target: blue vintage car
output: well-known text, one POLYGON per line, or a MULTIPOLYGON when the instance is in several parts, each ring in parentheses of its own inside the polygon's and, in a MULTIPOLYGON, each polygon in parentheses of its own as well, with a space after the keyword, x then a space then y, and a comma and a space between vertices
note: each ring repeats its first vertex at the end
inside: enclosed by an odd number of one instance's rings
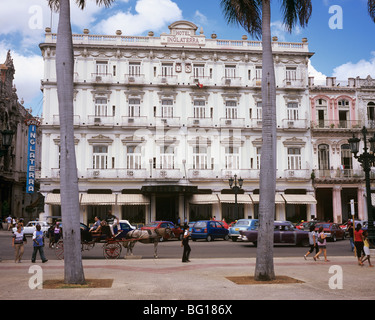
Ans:
POLYGON ((236 241, 238 240, 240 235, 240 231, 250 230, 254 230, 257 228, 258 224, 258 219, 239 219, 236 223, 236 224, 229 228, 229 237, 233 240, 231 241, 236 241))
POLYGON ((194 242, 198 239, 206 239, 207 241, 211 241, 217 238, 221 238, 225 240, 228 240, 229 238, 228 234, 229 232, 220 221, 206 220, 202 220, 195 223, 192 229, 191 237, 194 242))

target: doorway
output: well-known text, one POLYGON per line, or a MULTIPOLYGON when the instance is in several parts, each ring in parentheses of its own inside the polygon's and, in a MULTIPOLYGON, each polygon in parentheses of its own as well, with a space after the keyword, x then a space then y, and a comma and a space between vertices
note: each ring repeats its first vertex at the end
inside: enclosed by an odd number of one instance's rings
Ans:
POLYGON ((178 197, 174 195, 157 195, 156 198, 156 220, 160 221, 161 220, 172 221, 170 222, 176 223, 178 219, 178 197))

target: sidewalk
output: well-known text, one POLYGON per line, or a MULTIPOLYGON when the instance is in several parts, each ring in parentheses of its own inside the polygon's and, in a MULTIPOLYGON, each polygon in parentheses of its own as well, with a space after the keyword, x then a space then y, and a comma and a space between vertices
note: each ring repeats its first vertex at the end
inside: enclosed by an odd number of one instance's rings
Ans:
POLYGON ((189 263, 183 263, 178 259, 153 259, 83 260, 85 279, 113 279, 112 288, 80 289, 39 289, 31 290, 29 286, 29 280, 35 273, 29 271, 30 266, 40 266, 43 274, 43 280, 63 279, 64 271, 63 261, 49 261, 44 264, 40 263, 33 264, 27 261, 17 264, 10 260, 0 261, 0 299, 4 300, 21 299, 43 299, 96 300, 111 299, 134 300, 270 300, 278 299, 289 300, 343 300, 352 299, 371 300, 375 299, 375 268, 369 268, 367 262, 364 267, 358 266, 354 257, 332 257, 329 262, 320 261, 314 262, 311 257, 306 261, 302 258, 274 258, 275 272, 277 276, 288 276, 304 282, 296 284, 271 284, 239 285, 225 278, 232 276, 253 276, 255 268, 255 258, 225 259, 194 259, 189 263), (341 269, 343 274, 342 289, 331 289, 329 284, 337 285, 341 284, 336 279, 340 274, 341 269), (331 266, 333 270, 329 273, 331 266))

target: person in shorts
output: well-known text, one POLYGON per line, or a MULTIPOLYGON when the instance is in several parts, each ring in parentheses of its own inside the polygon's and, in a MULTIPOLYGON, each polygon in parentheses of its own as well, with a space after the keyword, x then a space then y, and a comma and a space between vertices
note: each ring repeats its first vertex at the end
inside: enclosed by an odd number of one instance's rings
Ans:
POLYGON ((326 236, 323 231, 323 227, 322 225, 319 229, 318 234, 318 242, 319 252, 313 257, 315 261, 323 251, 324 255, 324 257, 326 262, 329 262, 328 258, 327 260, 326 244, 326 240, 327 236, 326 236))
POLYGON ((363 233, 364 246, 363 249, 365 256, 361 261, 363 266, 363 262, 367 260, 368 260, 369 264, 369 267, 373 267, 370 260, 370 245, 368 237, 368 232, 366 229, 363 233))

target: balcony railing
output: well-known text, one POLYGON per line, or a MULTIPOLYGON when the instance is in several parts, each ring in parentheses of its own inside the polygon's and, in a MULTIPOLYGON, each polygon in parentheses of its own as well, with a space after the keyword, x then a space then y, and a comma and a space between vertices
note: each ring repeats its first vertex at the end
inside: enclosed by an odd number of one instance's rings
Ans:
POLYGON ((363 125, 363 121, 361 120, 319 120, 315 121, 311 121, 311 128, 316 130, 323 129, 341 130, 350 129, 360 129, 363 125))
POLYGON ((364 176, 364 171, 359 169, 358 170, 348 169, 341 169, 337 168, 339 169, 323 170, 314 170, 315 178, 316 179, 328 180, 331 179, 353 179, 357 178, 360 179, 364 179, 365 175, 364 176))

